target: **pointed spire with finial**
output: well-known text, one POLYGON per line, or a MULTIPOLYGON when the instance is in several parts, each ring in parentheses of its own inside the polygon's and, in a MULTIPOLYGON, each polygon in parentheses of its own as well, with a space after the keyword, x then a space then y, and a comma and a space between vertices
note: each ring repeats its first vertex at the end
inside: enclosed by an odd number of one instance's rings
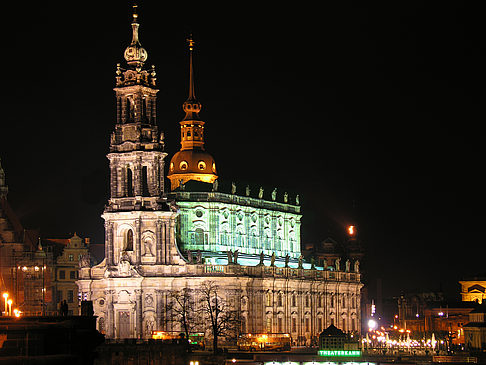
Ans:
POLYGON ((132 40, 130 45, 125 49, 124 56, 128 64, 135 67, 140 70, 146 60, 148 56, 147 51, 140 44, 138 31, 139 27, 138 18, 138 6, 135 2, 132 7, 133 9, 132 31, 132 40))
POLYGON ((198 113, 201 109, 201 104, 196 100, 195 93, 194 81, 193 60, 193 52, 195 44, 191 33, 187 41, 189 48, 189 93, 188 98, 183 105, 183 109, 186 113, 184 120, 195 120, 199 119, 198 113))

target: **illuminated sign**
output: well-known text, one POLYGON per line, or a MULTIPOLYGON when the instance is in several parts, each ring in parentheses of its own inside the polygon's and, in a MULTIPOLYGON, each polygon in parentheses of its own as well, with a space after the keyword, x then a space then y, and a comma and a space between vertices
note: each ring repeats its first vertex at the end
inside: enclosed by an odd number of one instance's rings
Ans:
POLYGON ((361 356, 361 351, 359 350, 321 350, 317 352, 319 356, 340 357, 357 357, 361 356))

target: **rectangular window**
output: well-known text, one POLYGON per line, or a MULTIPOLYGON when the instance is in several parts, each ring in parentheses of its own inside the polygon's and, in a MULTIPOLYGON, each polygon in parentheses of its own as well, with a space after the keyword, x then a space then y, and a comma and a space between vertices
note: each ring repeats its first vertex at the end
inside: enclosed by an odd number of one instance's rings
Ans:
POLYGON ((297 323, 296 318, 292 318, 292 331, 293 333, 297 332, 297 323))
POLYGON ((60 270, 59 273, 59 279, 64 280, 65 278, 65 272, 64 270, 60 270))
POLYGON ((309 318, 305 318, 305 328, 306 332, 310 332, 310 323, 309 318))
POLYGON ((283 320, 282 318, 278 318, 278 332, 281 333, 283 332, 283 320))
POLYGON ((322 330, 322 319, 320 318, 318 318, 318 331, 321 332, 322 330))
POLYGON ((308 307, 309 307, 309 296, 306 295, 305 298, 305 306, 308 307))
POLYGON ((296 296, 294 295, 292 295, 292 306, 295 307, 296 305, 296 296))
POLYGON ((73 303, 74 299, 74 294, 73 290, 68 290, 67 295, 67 299, 68 303, 73 303))
POLYGON ((70 279, 75 279, 76 277, 76 272, 74 271, 70 271, 70 279))
POLYGON ((61 290, 57 290, 56 293, 56 302, 58 303, 62 301, 63 299, 62 291, 61 290))

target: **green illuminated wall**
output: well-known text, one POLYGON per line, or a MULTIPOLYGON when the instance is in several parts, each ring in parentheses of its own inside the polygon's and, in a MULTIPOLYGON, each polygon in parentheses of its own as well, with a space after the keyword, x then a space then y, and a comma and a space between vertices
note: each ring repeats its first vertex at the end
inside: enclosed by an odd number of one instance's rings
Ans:
POLYGON ((276 256, 284 257, 287 253, 290 257, 296 258, 300 257, 300 228, 301 220, 300 207, 293 205, 259 199, 216 192, 177 192, 171 194, 171 198, 175 199, 179 213, 177 228, 177 237, 181 250, 222 252, 230 250, 248 254, 259 254, 263 251, 267 256, 275 252, 276 256))

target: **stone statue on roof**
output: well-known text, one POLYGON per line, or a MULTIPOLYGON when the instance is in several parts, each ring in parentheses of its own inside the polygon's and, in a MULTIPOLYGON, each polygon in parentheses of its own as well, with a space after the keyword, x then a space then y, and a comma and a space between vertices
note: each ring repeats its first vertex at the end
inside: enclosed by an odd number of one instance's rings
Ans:
POLYGON ((260 187, 258 197, 260 199, 264 198, 263 197, 264 191, 263 187, 260 187))

